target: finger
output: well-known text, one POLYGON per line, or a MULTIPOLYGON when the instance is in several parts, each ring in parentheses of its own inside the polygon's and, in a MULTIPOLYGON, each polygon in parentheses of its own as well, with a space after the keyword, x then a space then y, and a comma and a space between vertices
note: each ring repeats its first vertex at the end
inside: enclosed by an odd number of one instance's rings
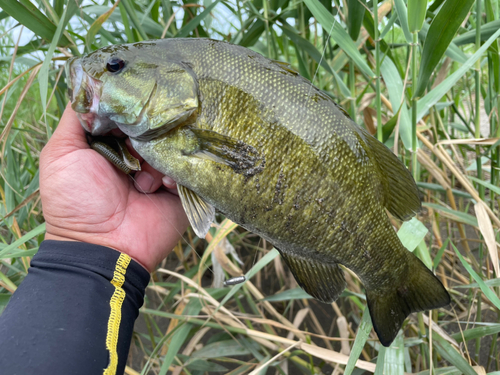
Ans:
POLYGON ((89 147, 84 130, 76 114, 71 107, 69 102, 66 108, 56 130, 52 136, 46 147, 50 150, 51 155, 55 157, 67 154, 80 149, 88 149, 89 147))
POLYGON ((167 175, 163 176, 162 181, 163 185, 168 189, 173 189, 177 190, 177 185, 175 181, 169 176, 165 176, 167 175))
POLYGON ((159 189, 163 185, 162 180, 163 174, 159 172, 149 165, 149 164, 145 162, 141 164, 141 171, 136 173, 134 177, 135 181, 135 186, 138 191, 144 193, 152 193, 159 189))

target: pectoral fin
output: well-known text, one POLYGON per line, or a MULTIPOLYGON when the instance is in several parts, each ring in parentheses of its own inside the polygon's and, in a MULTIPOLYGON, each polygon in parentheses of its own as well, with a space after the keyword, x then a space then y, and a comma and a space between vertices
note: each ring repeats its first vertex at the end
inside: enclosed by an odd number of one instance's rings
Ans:
POLYGON ((329 263, 321 262, 308 258, 304 258, 289 254, 280 250, 282 256, 300 286, 309 294, 320 301, 326 303, 330 303, 336 300, 346 287, 346 283, 343 272, 337 263, 329 263))
POLYGON ((199 151, 192 156, 207 159, 229 166, 237 173, 243 174, 246 176, 252 176, 262 171, 265 165, 264 156, 260 154, 254 147, 243 142, 219 133, 210 130, 194 128, 192 131, 199 140, 199 151))
POLYGON ((191 225, 196 234, 200 238, 204 238, 208 232, 211 225, 215 218, 215 211, 214 207, 205 201, 195 193, 182 185, 177 185, 179 195, 184 209, 191 225))

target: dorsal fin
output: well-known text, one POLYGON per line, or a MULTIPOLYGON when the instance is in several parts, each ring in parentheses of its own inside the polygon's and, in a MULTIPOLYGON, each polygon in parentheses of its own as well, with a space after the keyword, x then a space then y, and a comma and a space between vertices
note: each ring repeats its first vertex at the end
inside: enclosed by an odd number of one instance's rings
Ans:
POLYGON ((410 172, 391 150, 363 129, 361 130, 362 135, 370 149, 370 156, 378 168, 381 176, 381 180, 384 190, 384 205, 391 214, 401 220, 408 220, 421 210, 421 203, 419 191, 413 178, 410 172))

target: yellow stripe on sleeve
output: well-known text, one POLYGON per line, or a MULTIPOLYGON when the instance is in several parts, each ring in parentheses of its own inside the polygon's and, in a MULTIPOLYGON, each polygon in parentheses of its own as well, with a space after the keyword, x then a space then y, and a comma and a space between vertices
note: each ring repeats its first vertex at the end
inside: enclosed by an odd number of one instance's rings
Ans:
POLYGON ((122 305, 126 295, 122 287, 125 281, 125 277, 126 271, 131 259, 128 255, 121 253, 116 263, 113 278, 110 283, 116 288, 110 300, 110 314, 108 322, 106 341, 106 347, 109 352, 110 360, 107 368, 104 370, 103 375, 115 375, 117 370, 118 360, 117 345, 122 313, 121 312, 122 305))

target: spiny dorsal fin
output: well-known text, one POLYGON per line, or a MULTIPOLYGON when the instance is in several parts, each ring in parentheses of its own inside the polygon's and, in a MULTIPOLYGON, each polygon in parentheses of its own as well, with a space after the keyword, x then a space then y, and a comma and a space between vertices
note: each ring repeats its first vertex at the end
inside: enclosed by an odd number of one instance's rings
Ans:
POLYGON ((292 272, 298 284, 310 295, 320 301, 326 303, 330 303, 336 300, 346 287, 346 283, 343 271, 338 264, 321 262, 308 258, 295 256, 287 253, 280 250, 281 255, 292 272))
POLYGON ((375 160, 381 175, 381 182, 384 188, 384 205, 391 214, 401 220, 408 220, 421 210, 421 203, 419 191, 413 178, 410 172, 396 156, 393 152, 363 129, 361 129, 364 138, 371 150, 371 155, 375 160))
POLYGON ((191 225, 194 231, 199 238, 204 238, 208 232, 211 225, 215 218, 215 210, 213 206, 208 203, 191 190, 181 185, 177 185, 179 196, 184 209, 191 225))

